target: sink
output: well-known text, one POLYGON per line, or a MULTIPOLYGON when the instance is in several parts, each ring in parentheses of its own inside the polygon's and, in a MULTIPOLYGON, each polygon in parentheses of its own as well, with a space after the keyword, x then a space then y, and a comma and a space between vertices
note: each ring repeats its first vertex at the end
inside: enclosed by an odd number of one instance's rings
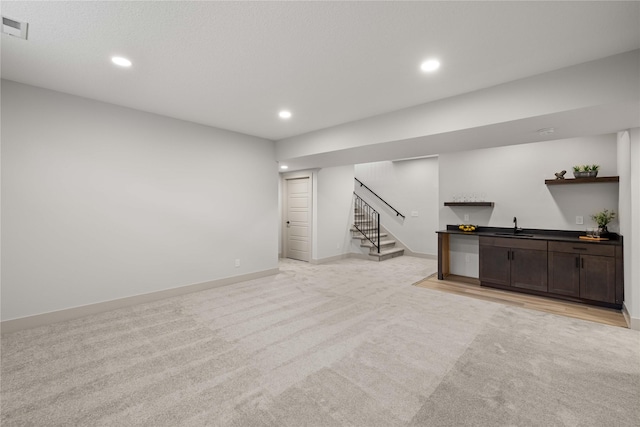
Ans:
POLYGON ((495 235, 503 236, 516 237, 533 237, 533 235, 531 234, 518 233, 508 232, 510 233, 504 232, 505 233, 497 232, 499 233, 495 233, 495 235))

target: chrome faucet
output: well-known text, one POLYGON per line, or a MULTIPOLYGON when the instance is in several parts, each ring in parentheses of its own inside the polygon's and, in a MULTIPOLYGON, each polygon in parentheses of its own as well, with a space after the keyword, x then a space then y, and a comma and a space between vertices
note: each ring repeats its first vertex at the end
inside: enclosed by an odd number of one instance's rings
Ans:
POLYGON ((516 234, 518 232, 517 219, 514 215, 513 221, 514 223, 514 234, 516 234))

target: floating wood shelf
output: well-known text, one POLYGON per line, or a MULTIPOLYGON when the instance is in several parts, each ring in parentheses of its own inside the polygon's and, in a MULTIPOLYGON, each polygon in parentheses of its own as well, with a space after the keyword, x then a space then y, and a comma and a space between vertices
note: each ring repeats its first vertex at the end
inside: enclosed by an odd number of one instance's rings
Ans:
POLYGON ((551 179, 545 180, 545 185, 557 185, 574 184, 597 183, 615 182, 619 182, 619 176, 611 176, 609 177, 599 177, 585 178, 563 179, 551 179))
POLYGON ((487 207, 492 207, 494 206, 494 202, 444 202, 444 206, 468 206, 487 207))

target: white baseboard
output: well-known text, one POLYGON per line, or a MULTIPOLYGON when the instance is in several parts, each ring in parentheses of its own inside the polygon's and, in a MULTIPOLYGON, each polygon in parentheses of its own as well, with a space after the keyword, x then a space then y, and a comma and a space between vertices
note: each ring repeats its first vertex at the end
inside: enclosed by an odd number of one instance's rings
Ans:
POLYGON ((127 307, 134 305, 157 301, 163 299, 223 286, 274 275, 279 273, 279 268, 267 270, 190 285, 144 294, 127 297, 103 302, 76 307, 4 321, 0 322, 0 329, 2 334, 14 332, 22 330, 87 316, 127 307))
POLYGON ((631 317, 629 313, 625 304, 623 303, 622 309, 622 313, 629 329, 636 330, 640 330, 640 318, 635 318, 631 317))
POLYGON ((310 264, 318 265, 343 259, 350 258, 352 254, 348 253, 344 253, 346 254, 342 254, 330 257, 319 259, 312 259, 310 260, 310 264))
POLYGON ((413 252, 409 250, 405 250, 405 251, 404 255, 414 257, 426 259, 437 260, 437 255, 421 253, 413 252))

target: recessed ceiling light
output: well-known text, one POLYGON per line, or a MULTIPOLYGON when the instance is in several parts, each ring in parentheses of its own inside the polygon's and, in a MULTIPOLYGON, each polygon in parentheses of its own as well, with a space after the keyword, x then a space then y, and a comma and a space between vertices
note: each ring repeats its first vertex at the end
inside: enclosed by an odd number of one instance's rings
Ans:
POLYGON ((420 67, 422 71, 427 72, 432 72, 436 70, 440 67, 440 63, 439 61, 434 59, 430 59, 423 62, 420 67))
POLYGON ((117 65, 123 67, 130 67, 132 64, 132 62, 126 58, 122 57, 115 56, 111 58, 112 62, 117 65))
POLYGON ((289 168, 288 167, 287 165, 281 165, 280 168, 281 169, 285 170, 289 168))
POLYGON ((279 112, 279 117, 285 119, 289 119, 292 115, 290 111, 284 110, 279 112))

